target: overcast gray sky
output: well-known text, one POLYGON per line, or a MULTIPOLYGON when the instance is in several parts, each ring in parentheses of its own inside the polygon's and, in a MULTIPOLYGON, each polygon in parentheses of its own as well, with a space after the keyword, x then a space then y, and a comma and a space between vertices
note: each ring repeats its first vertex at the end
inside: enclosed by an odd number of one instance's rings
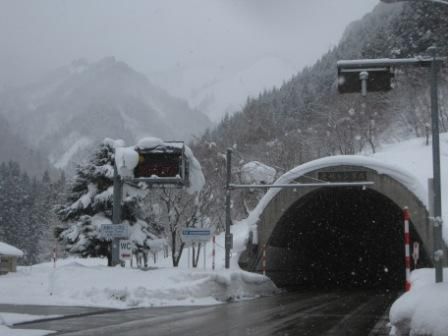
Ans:
POLYGON ((17 84, 81 57, 94 61, 105 56, 113 56, 126 62, 136 69, 149 75, 155 72, 171 71, 176 67, 196 67, 201 66, 227 68, 242 66, 264 56, 280 56, 298 68, 312 63, 323 53, 338 42, 344 29, 349 22, 360 18, 377 4, 377 0, 132 0, 0 0, 0 85, 17 84))

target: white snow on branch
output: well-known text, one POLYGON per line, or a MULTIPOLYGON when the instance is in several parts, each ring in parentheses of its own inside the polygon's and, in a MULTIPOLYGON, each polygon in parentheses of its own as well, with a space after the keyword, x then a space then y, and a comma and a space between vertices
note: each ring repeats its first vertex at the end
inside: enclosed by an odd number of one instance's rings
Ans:
POLYGON ((276 174, 276 170, 275 169, 260 162, 256 161, 252 161, 243 165, 241 169, 241 179, 244 184, 270 184, 274 182, 276 174))

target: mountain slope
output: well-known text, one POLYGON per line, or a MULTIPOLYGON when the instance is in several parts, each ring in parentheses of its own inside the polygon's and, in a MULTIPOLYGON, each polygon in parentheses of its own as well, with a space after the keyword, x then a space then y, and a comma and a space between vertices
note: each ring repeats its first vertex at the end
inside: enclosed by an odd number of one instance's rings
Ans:
MULTIPOLYGON (((427 130, 426 126, 429 120, 428 69, 400 68, 391 93, 369 93, 365 99, 359 93, 344 95, 337 94, 336 66, 337 60, 348 59, 396 57, 408 57, 425 54, 427 47, 435 43, 440 47, 440 55, 448 52, 448 7, 431 3, 415 2, 404 5, 379 5, 361 20, 350 24, 338 46, 332 49, 311 67, 304 69, 281 87, 259 95, 258 99, 251 99, 240 112, 224 120, 215 130, 204 137, 204 141, 214 142, 221 148, 236 145, 248 160, 259 160, 272 166, 276 165, 287 169, 306 161, 322 156, 337 154, 351 154, 365 150, 375 151, 381 143, 414 136, 423 136, 427 130)), ((441 95, 442 131, 447 129, 447 101, 441 95)), ((446 80, 441 80, 441 93, 446 89, 446 80)), ((444 71, 441 78, 447 78, 444 71)))
MULTIPOLYGON (((428 135, 430 116, 428 69, 402 68, 397 71, 393 91, 386 93, 369 92, 366 98, 357 93, 341 95, 337 91, 337 73, 336 64, 338 60, 385 57, 405 57, 424 54, 428 45, 437 42, 443 55, 448 52, 448 6, 438 6, 433 3, 410 2, 405 5, 392 5, 380 4, 369 14, 360 20, 349 25, 338 46, 330 50, 312 66, 304 69, 278 89, 260 93, 256 99, 250 99, 241 111, 223 119, 219 125, 206 133, 192 148, 203 165, 204 173, 214 195, 220 195, 225 179, 225 163, 222 159, 227 148, 233 148, 236 172, 248 161, 260 161, 276 169, 280 174, 308 161, 325 156, 374 152, 385 143, 428 135)), ((440 85, 441 131, 448 131, 448 101, 444 93, 448 88, 446 70, 442 70, 440 85)), ((235 203, 232 212, 235 219, 247 216, 248 210, 244 201, 250 195, 245 191, 235 191, 235 199, 244 199, 235 203)), ((219 212, 224 205, 224 197, 215 197, 208 208, 219 212)), ((235 174, 233 179, 237 180, 239 176, 235 174)))
POLYGON ((211 124, 208 118, 198 111, 190 109, 186 102, 169 96, 166 92, 150 83, 148 79, 125 64, 110 57, 91 64, 81 60, 74 62, 69 66, 59 69, 34 85, 3 92, 0 96, 0 111, 27 143, 42 150, 58 168, 63 168, 85 155, 85 151, 106 137, 121 138, 133 144, 139 137, 150 135, 166 139, 190 140, 193 134, 198 134, 211 124))

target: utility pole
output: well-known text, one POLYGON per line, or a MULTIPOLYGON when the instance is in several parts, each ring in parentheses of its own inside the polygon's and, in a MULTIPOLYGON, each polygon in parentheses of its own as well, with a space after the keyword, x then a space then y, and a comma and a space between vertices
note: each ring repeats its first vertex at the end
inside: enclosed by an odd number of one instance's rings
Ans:
POLYGON ((434 46, 428 49, 429 52, 432 58, 431 67, 431 109, 432 131, 433 168, 434 198, 434 217, 432 218, 433 226, 434 248, 434 260, 436 283, 443 282, 443 252, 442 229, 443 222, 442 217, 441 186, 440 157, 439 123, 438 92, 438 81, 439 63, 437 60, 437 48, 434 46))
POLYGON ((430 73, 431 98, 432 144, 433 174, 433 185, 434 195, 433 199, 434 209, 434 213, 430 220, 433 226, 433 259, 435 270, 435 276, 436 282, 443 282, 444 244, 442 236, 442 212, 441 189, 440 156, 439 124, 438 89, 438 76, 440 64, 446 61, 446 57, 437 57, 437 47, 430 47, 428 50, 430 57, 420 57, 400 59, 372 59, 350 60, 342 60, 337 62, 338 70, 338 75, 342 78, 346 77, 348 81, 340 80, 338 88, 340 93, 357 92, 365 93, 365 88, 363 84, 366 80, 365 76, 360 76, 368 70, 370 79, 370 72, 375 75, 379 76, 378 85, 374 89, 380 91, 388 91, 391 89, 390 82, 391 76, 385 76, 393 67, 400 66, 407 66, 430 67, 430 73))
POLYGON ((225 226, 226 224, 225 233, 225 267, 227 270, 230 266, 230 253, 233 243, 233 237, 230 231, 231 223, 231 186, 230 188, 231 180, 231 163, 232 149, 228 148, 226 155, 226 166, 227 170, 226 183, 226 213, 225 226))

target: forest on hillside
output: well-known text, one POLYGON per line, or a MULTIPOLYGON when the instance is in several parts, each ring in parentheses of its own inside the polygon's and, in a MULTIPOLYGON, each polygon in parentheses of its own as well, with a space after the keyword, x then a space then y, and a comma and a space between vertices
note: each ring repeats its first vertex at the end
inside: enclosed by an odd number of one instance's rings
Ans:
MULTIPOLYGON (((305 162, 324 156, 375 152, 384 144, 415 137, 428 136, 430 118, 429 69, 402 67, 395 69, 392 92, 371 92, 365 98, 357 93, 340 95, 337 91, 337 75, 336 64, 338 60, 381 58, 403 58, 427 55, 428 46, 437 45, 439 55, 446 55, 448 51, 448 7, 422 2, 410 2, 402 5, 393 6, 381 4, 363 18, 349 25, 340 43, 325 54, 312 66, 306 68, 280 87, 260 93, 258 97, 250 97, 242 110, 230 116, 226 115, 217 127, 206 132, 193 146, 201 162, 205 162, 205 172, 208 183, 223 187, 221 168, 223 164, 222 158, 227 148, 233 148, 235 155, 234 178, 238 180, 238 172, 244 163, 257 160, 275 168, 281 174, 305 162)), ((440 91, 440 123, 442 132, 448 131, 447 71, 445 67, 441 70, 440 91)), ((236 201, 234 205, 236 218, 247 217, 248 209, 236 201)), ((260 197, 250 192, 235 192, 235 197, 247 198, 260 197)), ((224 204, 221 196, 212 207, 221 208, 224 204)), ((216 194, 221 194, 216 188, 216 194)))

